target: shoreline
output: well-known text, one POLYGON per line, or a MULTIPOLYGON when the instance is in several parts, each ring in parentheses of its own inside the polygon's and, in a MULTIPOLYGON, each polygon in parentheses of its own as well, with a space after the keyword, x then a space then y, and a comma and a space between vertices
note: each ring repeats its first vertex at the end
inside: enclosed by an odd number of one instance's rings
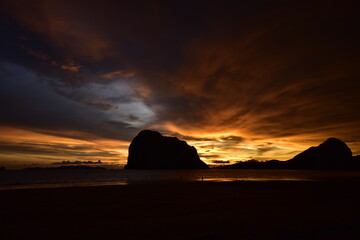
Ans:
POLYGON ((247 170, 225 169, 223 170, 213 169, 207 170, 134 170, 89 171, 85 170, 52 170, 30 171, 12 171, 0 173, 0 191, 8 189, 31 188, 45 188, 58 187, 81 186, 124 185, 130 185, 135 184, 173 182, 171 183, 186 182, 225 182, 258 181, 260 182, 273 181, 360 181, 360 171, 343 171, 301 170, 247 170))
POLYGON ((299 180, 295 179, 293 180, 238 180, 232 181, 234 180, 228 181, 229 180, 221 181, 214 180, 192 181, 166 181, 168 180, 160 181, 148 181, 130 182, 132 183, 124 182, 99 182, 69 183, 39 184, 18 184, 0 185, 0 191, 16 190, 27 189, 44 189, 61 188, 94 187, 103 187, 107 186, 108 187, 123 186, 142 185, 165 184, 171 184, 192 183, 196 183, 200 182, 207 183, 227 183, 252 182, 260 182, 258 183, 267 182, 306 182, 325 181, 329 180, 299 180))
POLYGON ((221 184, 219 183, 228 184, 255 183, 268 183, 293 182, 291 183, 300 182, 323 182, 332 183, 347 182, 360 183, 360 179, 343 179, 339 180, 333 179, 330 180, 326 179, 285 179, 279 180, 269 179, 265 179, 236 180, 220 179, 216 180, 203 178, 205 179, 193 181, 172 180, 136 181, 127 182, 123 181, 116 181, 82 182, 51 183, 25 184, 10 184, 0 185, 0 191, 20 190, 25 189, 41 189, 64 188, 75 188, 98 187, 109 187, 124 186, 145 185, 168 184, 189 184, 193 183, 214 184, 221 184))

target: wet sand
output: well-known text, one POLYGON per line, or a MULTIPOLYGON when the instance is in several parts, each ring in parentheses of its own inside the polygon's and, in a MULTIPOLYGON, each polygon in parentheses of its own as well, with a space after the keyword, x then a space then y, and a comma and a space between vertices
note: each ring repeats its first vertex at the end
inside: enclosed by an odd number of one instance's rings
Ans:
POLYGON ((121 186, 81 187, 42 189, 0 190, 0 239, 169 239, 192 239, 196 240, 237 239, 360 239, 360 182, 343 181, 327 182, 242 182, 216 183, 212 182, 150 183, 121 186))

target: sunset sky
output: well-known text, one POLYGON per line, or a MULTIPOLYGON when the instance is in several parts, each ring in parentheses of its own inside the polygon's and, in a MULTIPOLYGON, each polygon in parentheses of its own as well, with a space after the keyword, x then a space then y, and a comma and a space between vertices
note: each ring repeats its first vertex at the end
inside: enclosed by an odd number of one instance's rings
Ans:
POLYGON ((317 145, 330 137, 336 137, 346 142, 355 155, 360 154, 360 58, 359 9, 355 1, 184 1, 83 1, 65 0, 33 1, 0 0, 0 13, 1 28, 0 49, 0 165, 12 169, 35 166, 46 166, 63 161, 101 161, 108 167, 122 167, 126 162, 129 142, 143 129, 154 129, 168 136, 175 136, 196 147, 202 160, 209 164, 230 163, 252 159, 263 160, 286 160, 311 146, 317 145))

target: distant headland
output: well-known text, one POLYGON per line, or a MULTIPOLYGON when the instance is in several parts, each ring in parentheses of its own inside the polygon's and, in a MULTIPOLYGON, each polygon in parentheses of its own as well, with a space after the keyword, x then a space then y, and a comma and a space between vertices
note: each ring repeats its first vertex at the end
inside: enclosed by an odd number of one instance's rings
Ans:
POLYGON ((158 132, 149 130, 143 130, 133 139, 129 147, 128 162, 124 169, 206 169, 210 168, 199 158, 196 148, 188 145, 185 141, 182 141, 175 137, 170 137, 164 136, 158 132))
POLYGON ((286 161, 273 160, 261 162, 254 160, 243 162, 239 162, 235 164, 220 167, 220 168, 233 169, 305 169, 334 170, 349 169, 347 170, 356 169, 360 169, 360 156, 352 156, 352 152, 348 146, 342 141, 336 138, 330 138, 316 147, 311 147, 304 151, 300 153, 291 159, 286 161))

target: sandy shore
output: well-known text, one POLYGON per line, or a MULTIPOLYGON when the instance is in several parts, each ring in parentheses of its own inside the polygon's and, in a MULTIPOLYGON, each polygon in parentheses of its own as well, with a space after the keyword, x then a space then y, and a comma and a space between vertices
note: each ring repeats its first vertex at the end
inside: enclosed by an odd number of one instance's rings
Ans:
POLYGON ((237 239, 360 239, 360 182, 251 182, 217 183, 207 182, 142 184, 123 186, 82 187, 45 189, 0 190, 0 239, 168 239, 192 239, 196 240, 237 239))

